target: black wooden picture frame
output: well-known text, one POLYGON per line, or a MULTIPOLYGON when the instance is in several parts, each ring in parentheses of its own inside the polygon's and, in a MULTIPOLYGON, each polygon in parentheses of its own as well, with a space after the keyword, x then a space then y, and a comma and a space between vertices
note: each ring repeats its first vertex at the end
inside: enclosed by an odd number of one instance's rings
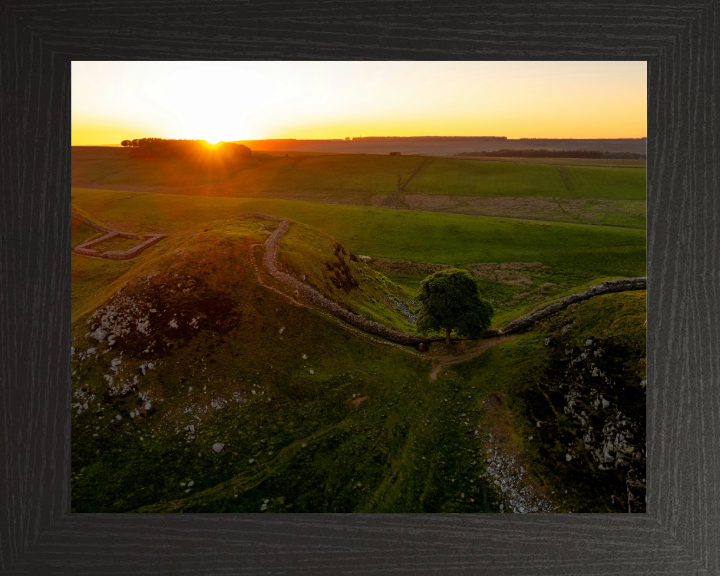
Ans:
POLYGON ((402 1, 165 1, 24 2, 12 0, 0 4, 0 167, 2 196, 0 258, 0 574, 25 574, 436 574, 608 575, 613 574, 720 574, 720 232, 720 12, 717 1, 559 2, 505 3, 402 1), (648 62, 648 514, 447 515, 361 514, 214 515, 70 514, 70 61, 75 60, 168 60, 350 59, 385 60, 643 60, 648 62))

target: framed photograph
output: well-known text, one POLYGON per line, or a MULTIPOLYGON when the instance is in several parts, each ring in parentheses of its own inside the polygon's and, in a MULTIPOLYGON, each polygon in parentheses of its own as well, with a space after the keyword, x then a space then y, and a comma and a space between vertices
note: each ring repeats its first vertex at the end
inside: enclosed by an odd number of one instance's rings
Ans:
POLYGON ((717 463, 716 306, 713 296, 717 133, 715 116, 717 5, 586 6, 454 7, 447 9, 453 40, 408 6, 346 6, 343 15, 314 7, 211 6, 199 20, 189 5, 149 20, 117 6, 35 8, 10 3, 2 11, 3 179, 9 192, 4 218, 2 391, 4 474, 1 570, 5 573, 170 573, 327 574, 363 572, 555 574, 714 573, 720 564, 716 548, 718 507, 712 483, 717 463), (587 35, 587 26, 600 22, 603 34, 587 35))

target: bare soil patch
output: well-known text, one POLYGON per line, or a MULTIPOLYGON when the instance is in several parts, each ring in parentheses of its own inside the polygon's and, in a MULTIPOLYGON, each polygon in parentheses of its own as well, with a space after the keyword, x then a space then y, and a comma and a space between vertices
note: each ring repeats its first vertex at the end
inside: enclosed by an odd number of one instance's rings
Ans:
POLYGON ((350 405, 351 404, 354 406, 358 406, 368 398, 364 396, 360 396, 350 401, 350 405))
POLYGON ((518 286, 524 284, 533 284, 532 276, 537 276, 547 267, 538 262, 512 262, 510 263, 481 263, 468 266, 468 270, 476 277, 510 285, 518 286))

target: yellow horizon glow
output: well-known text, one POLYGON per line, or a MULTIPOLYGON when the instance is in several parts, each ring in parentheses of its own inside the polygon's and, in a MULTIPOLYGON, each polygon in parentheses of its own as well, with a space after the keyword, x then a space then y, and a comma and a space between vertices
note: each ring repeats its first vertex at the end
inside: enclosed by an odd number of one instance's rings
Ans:
POLYGON ((98 145, 119 144, 121 140, 147 137, 203 139, 209 142, 266 139, 338 139, 361 136, 505 136, 509 138, 645 138, 647 127, 647 75, 645 62, 72 62, 72 145, 98 145))

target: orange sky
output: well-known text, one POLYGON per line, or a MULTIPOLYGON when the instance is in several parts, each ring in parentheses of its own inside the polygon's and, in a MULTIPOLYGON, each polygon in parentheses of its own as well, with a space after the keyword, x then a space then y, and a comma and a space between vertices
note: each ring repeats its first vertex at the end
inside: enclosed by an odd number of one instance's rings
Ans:
POLYGON ((350 136, 486 135, 513 138, 637 138, 646 136, 647 75, 645 62, 72 62, 72 145, 118 144, 123 139, 149 137, 206 139, 211 141, 277 138, 342 138, 350 136))

